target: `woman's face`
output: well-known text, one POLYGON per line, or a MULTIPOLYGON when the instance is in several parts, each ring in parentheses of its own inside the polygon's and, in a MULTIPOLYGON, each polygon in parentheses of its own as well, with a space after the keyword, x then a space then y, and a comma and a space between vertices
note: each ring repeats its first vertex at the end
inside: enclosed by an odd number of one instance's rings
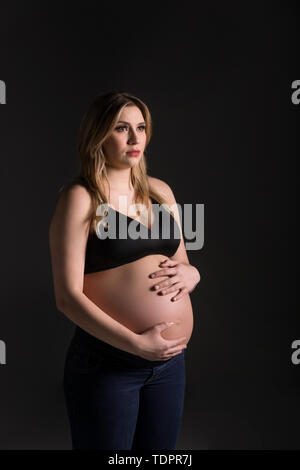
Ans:
POLYGON ((139 108, 135 106, 126 106, 122 111, 118 121, 115 126, 112 133, 104 143, 103 148, 107 164, 115 168, 127 168, 132 167, 139 162, 144 152, 146 141, 146 133, 145 129, 146 125, 142 114, 139 108), (132 156, 126 152, 139 149, 140 153, 136 156, 132 156))

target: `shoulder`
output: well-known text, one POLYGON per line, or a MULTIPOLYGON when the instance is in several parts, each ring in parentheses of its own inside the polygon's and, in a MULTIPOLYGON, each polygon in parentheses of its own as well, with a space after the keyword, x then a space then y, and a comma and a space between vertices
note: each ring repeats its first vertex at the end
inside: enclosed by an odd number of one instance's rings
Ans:
POLYGON ((57 203, 57 211, 66 215, 73 214, 78 217, 89 218, 92 210, 92 199, 90 194, 86 187, 78 183, 74 183, 63 188, 59 195, 57 203))
POLYGON ((62 199, 72 201, 72 200, 82 204, 86 204, 90 202, 91 201, 91 197, 89 192, 86 187, 78 183, 74 183, 72 184, 67 186, 63 188, 60 194, 60 199, 62 199))
POLYGON ((149 185, 156 191, 164 197, 170 204, 175 202, 175 197, 173 192, 169 184, 162 180, 161 179, 150 176, 148 176, 149 185))
POLYGON ((172 212, 181 231, 181 223, 180 216, 177 204, 173 191, 168 183, 160 179, 148 176, 149 180, 148 179, 149 184, 156 192, 162 196, 165 201, 167 201, 167 204, 172 212))

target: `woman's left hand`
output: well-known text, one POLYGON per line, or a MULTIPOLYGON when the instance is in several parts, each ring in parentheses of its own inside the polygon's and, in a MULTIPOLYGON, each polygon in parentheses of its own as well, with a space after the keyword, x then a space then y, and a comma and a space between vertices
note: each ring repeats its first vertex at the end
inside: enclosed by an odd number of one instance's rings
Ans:
POLYGON ((176 291, 180 292, 170 299, 172 301, 178 300, 188 293, 189 293, 193 290, 200 280, 200 275, 198 270, 193 266, 189 264, 185 263, 179 263, 173 260, 167 260, 159 264, 164 268, 149 275, 150 278, 160 277, 166 275, 170 276, 170 278, 164 280, 153 286, 153 288, 158 294, 163 295, 176 291))

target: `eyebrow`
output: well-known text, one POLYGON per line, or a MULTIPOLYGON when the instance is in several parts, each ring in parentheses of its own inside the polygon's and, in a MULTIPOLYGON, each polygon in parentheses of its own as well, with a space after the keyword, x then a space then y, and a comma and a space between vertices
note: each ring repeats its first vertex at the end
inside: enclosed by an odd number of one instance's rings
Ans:
MULTIPOLYGON (((130 123, 126 121, 120 120, 119 119, 118 123, 123 122, 121 123, 125 123, 129 125, 130 123)), ((144 123, 146 122, 141 122, 136 125, 139 125, 146 124, 144 123)))

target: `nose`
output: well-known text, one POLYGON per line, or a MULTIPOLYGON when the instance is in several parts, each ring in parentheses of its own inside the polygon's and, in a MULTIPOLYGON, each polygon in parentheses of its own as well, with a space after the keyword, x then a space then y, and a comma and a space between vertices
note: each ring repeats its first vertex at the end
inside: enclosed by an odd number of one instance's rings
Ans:
POLYGON ((132 130, 131 129, 128 139, 128 143, 134 144, 138 143, 137 134, 132 130))

